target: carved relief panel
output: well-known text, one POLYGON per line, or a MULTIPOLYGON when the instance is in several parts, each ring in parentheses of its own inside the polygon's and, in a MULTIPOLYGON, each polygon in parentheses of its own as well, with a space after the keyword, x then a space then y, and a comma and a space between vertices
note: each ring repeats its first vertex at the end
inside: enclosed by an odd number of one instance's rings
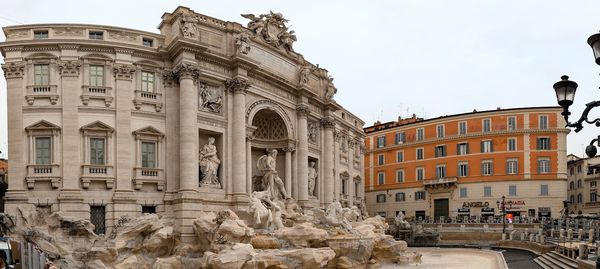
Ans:
POLYGON ((200 82, 198 85, 198 109, 201 111, 218 114, 222 114, 223 100, 223 88, 210 85, 200 82))

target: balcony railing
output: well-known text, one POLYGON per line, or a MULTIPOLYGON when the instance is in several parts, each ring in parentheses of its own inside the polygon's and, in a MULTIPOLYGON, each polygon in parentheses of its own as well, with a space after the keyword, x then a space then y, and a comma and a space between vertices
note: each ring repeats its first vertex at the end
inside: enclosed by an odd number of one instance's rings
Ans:
POLYGON ((57 85, 28 85, 27 88, 27 92, 25 97, 28 104, 33 106, 35 99, 49 99, 51 104, 54 105, 57 103, 59 96, 57 92, 57 85))
POLYGON ((114 183, 115 179, 113 171, 113 167, 108 165, 82 165, 82 174, 81 178, 82 188, 87 189, 92 181, 97 181, 106 182, 106 189, 111 189, 114 187, 114 183))
POLYGON ((585 203, 585 207, 600 207, 600 202, 596 201, 597 202, 589 202, 585 203))
POLYGON ((451 177, 447 178, 440 178, 436 179, 426 180, 423 181, 423 185, 426 187, 433 187, 444 186, 448 186, 452 185, 456 183, 458 179, 455 177, 451 177))
POLYGON ((35 183, 39 181, 50 181, 53 188, 59 188, 61 180, 61 170, 59 164, 33 164, 31 165, 27 165, 27 174, 26 179, 27 187, 31 189, 34 188, 35 183))
POLYGON ((83 85, 82 88, 82 93, 81 97, 83 105, 88 105, 91 99, 98 99, 104 101, 106 107, 110 106, 113 100, 112 93, 112 88, 104 86, 93 86, 83 85))
POLYGON ((134 177, 133 181, 135 189, 140 190, 145 183, 157 184, 157 190, 162 191, 164 188, 165 182, 163 169, 155 168, 142 168, 138 167, 134 169, 134 177))
POLYGON ((142 106, 144 104, 150 105, 154 105, 157 112, 160 112, 163 106, 162 95, 161 93, 136 90, 135 93, 135 97, 133 101, 135 108, 139 110, 142 106))

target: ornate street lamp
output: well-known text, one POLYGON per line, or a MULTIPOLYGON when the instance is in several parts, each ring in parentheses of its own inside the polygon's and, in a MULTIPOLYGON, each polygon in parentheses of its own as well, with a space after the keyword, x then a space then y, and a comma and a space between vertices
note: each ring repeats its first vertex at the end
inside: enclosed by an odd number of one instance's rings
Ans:
POLYGON ((503 194, 502 199, 502 200, 496 200, 497 208, 501 210, 502 214, 502 217, 503 229, 502 233, 505 234, 506 224, 505 222, 506 218, 505 197, 503 194))
MULTIPOLYGON (((600 101, 594 101, 587 103, 585 108, 581 116, 577 122, 571 123, 568 120, 569 115, 571 114, 568 109, 571 104, 572 106, 578 84, 573 81, 568 80, 568 76, 563 75, 560 81, 553 85, 554 91, 555 89, 558 104, 563 108, 562 114, 567 122, 566 127, 575 128, 575 132, 578 132, 583 129, 583 123, 584 121, 589 124, 593 124, 600 128, 600 117, 592 120, 588 119, 589 112, 594 108, 600 106, 600 101)), ((588 38, 587 42, 592 49, 596 64, 600 65, 600 33, 596 33, 588 38)), ((597 149, 595 143, 600 147, 600 135, 596 138, 594 138, 586 148, 586 155, 591 158, 597 154, 597 149)), ((596 261, 596 269, 600 269, 600 258, 597 254, 596 261)), ((567 203, 565 203, 565 207, 567 207, 567 203)))

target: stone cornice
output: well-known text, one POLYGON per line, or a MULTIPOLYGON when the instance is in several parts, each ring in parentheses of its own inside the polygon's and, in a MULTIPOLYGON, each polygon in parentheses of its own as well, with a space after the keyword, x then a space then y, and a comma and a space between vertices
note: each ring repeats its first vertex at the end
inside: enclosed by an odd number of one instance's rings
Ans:
POLYGON ((0 65, 4 73, 5 78, 8 79, 14 79, 23 78, 24 72, 25 62, 20 61, 22 62, 12 62, 0 65))
POLYGON ((241 93, 245 93, 250 86, 249 81, 243 78, 235 77, 237 78, 230 79, 225 81, 225 85, 226 89, 232 93, 240 92, 241 93))
POLYGON ((77 60, 72 61, 68 61, 60 60, 62 61, 57 61, 57 65, 59 70, 60 75, 63 77, 78 77, 80 73, 82 64, 82 62, 77 60))
POLYGON ((114 48, 114 51, 117 55, 118 53, 132 55, 134 54, 134 50, 132 49, 118 48, 114 48))
POLYGON ((116 79, 127 80, 131 80, 133 79, 133 75, 136 69, 133 65, 127 64, 115 64, 113 67, 113 71, 116 79))
POLYGON ((58 47, 62 50, 78 50, 80 46, 77 44, 58 44, 58 47))

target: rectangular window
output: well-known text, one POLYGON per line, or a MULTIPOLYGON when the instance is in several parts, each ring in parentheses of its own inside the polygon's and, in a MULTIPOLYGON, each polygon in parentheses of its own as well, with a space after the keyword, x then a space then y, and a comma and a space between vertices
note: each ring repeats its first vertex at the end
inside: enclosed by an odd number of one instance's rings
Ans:
POLYGON ((47 64, 35 64, 34 67, 34 84, 37 85, 49 85, 49 65, 47 64))
POLYGON ((423 181, 425 176, 424 172, 424 168, 423 167, 419 167, 417 168, 416 169, 416 177, 417 181, 423 181))
POLYGON ((582 166, 580 165, 578 165, 577 170, 578 173, 581 173, 582 171, 582 166))
POLYGON ((467 134, 467 122, 465 121, 461 121, 463 122, 459 122, 459 134, 462 135, 467 134))
POLYGON ((540 195, 543 196, 547 196, 549 195, 549 191, 548 186, 547 184, 541 184, 540 187, 540 195))
POLYGON ((598 196, 596 191, 592 191, 594 192, 590 192, 590 202, 597 202, 597 196, 598 196))
POLYGON ((341 186, 341 190, 342 194, 347 194, 347 181, 346 179, 342 179, 341 182, 342 183, 341 186))
POLYGON ((517 196, 517 186, 515 185, 509 185, 509 196, 517 196))
POLYGON ((538 173, 542 174, 546 173, 550 173, 550 163, 549 159, 539 159, 538 162, 538 173))
POLYGON ((385 182, 385 173, 383 172, 379 172, 378 175, 378 185, 383 185, 385 182))
POLYGON ((90 162, 91 164, 100 165, 104 165, 105 163, 105 139, 103 138, 90 138, 90 162))
POLYGON ((48 30, 35 30, 34 33, 34 39, 47 39, 49 37, 48 34, 48 30))
POLYGON ((405 133, 403 132, 399 132, 401 133, 396 133, 395 136, 395 143, 397 144, 401 144, 405 143, 405 133))
POLYGON ((415 131, 417 131, 417 141, 421 141, 424 140, 424 130, 423 128, 419 128, 415 131))
POLYGON ((35 140, 35 148, 36 164, 50 164, 51 162, 51 138, 49 137, 36 137, 35 140))
POLYGON ((466 198, 467 196, 467 188, 460 188, 460 197, 462 198, 466 198))
POLYGON ((424 158, 424 149, 422 148, 417 148, 416 151, 416 159, 419 160, 423 160, 424 158))
POLYGON ((443 138, 445 134, 444 133, 444 125, 438 125, 436 126, 437 136, 439 138, 443 138))
POLYGON ((468 147, 468 143, 460 143, 458 144, 457 145, 457 155, 465 155, 469 153, 468 147))
POLYGON ((101 234, 105 234, 106 231, 105 226, 105 221, 106 217, 105 212, 105 206, 90 206, 90 221, 94 226, 94 233, 99 235, 101 234))
POLYGON ((440 165, 436 166, 436 176, 438 179, 442 179, 446 177, 446 166, 444 165, 440 165))
POLYGON ((377 204, 378 203, 385 203, 386 201, 386 195, 384 194, 378 194, 376 197, 377 204))
POLYGON ((152 47, 153 45, 153 39, 147 38, 143 38, 142 41, 143 46, 152 47))
POLYGON ((486 133, 491 131, 491 120, 489 119, 484 119, 483 122, 483 132, 486 133))
POLYGON ((426 198, 426 196, 425 191, 418 191, 416 192, 415 193, 415 200, 425 200, 426 198))
POLYGON ((508 130, 516 130, 516 117, 512 116, 514 117, 508 117, 508 130))
POLYGON ((396 179, 398 183, 400 183, 404 182, 404 170, 397 170, 396 173, 396 179))
POLYGON ((597 182, 595 181, 590 181, 590 187, 592 188, 596 188, 597 186, 597 182))
POLYGON ((511 160, 507 160, 506 165, 506 173, 510 175, 513 174, 518 174, 518 160, 514 159, 509 159, 511 160))
POLYGON ((540 115, 539 118, 539 128, 542 129, 547 129, 548 127, 548 116, 546 115, 540 115))
POLYGON ((488 160, 489 161, 483 161, 481 165, 481 173, 482 175, 487 176, 493 175, 493 162, 488 160))
POLYGON ((89 39, 100 40, 104 39, 103 38, 103 32, 101 31, 90 31, 89 34, 89 39))
POLYGON ((574 169, 572 166, 569 170, 569 175, 572 176, 574 175, 574 169))
POLYGON ((383 218, 385 219, 387 215, 385 211, 378 211, 377 214, 378 215, 383 218))
POLYGON ((493 152, 493 145, 491 140, 487 140, 485 141, 481 141, 481 151, 482 153, 486 153, 493 152))
POLYGON ((492 195, 492 190, 491 186, 484 186, 484 197, 491 197, 492 195))
POLYGON ((397 162, 403 162, 404 160, 404 156, 403 151, 398 151, 397 154, 397 162))
POLYGON ((540 150, 549 150, 550 148, 550 138, 546 137, 539 137, 541 138, 537 138, 537 149, 540 150))
POLYGON ((516 151, 516 138, 508 138, 507 143, 507 148, 508 146, 507 150, 510 151, 516 151))
POLYGON ((458 165, 458 176, 460 177, 464 177, 468 176, 468 163, 464 162, 460 162, 458 165))
POLYGON ((150 142, 143 142, 141 143, 142 149, 142 167, 145 168, 155 168, 156 166, 156 143, 150 142))
POLYGON ((89 69, 90 86, 104 86, 104 66, 98 65, 91 65, 90 64, 89 69))
POLYGON ((379 154, 378 157, 378 165, 383 165, 384 163, 384 156, 383 154, 379 154))
POLYGON ((154 73, 142 71, 141 74, 141 90, 147 92, 154 92, 154 73))
POLYGON ((401 192, 397 193, 396 192, 395 198, 396 202, 400 202, 405 201, 405 193, 401 192))
POLYGON ((436 146, 435 149, 435 157, 442 157, 446 156, 446 147, 442 145, 443 146, 436 146))

